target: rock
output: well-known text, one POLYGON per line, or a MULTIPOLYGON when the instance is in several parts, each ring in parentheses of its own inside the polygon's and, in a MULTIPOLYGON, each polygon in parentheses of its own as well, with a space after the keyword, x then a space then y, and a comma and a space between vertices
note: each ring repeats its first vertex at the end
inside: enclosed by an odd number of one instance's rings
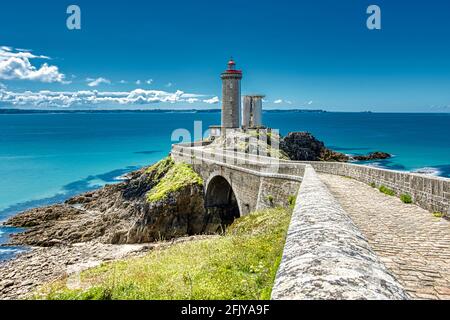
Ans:
POLYGON ((332 161, 345 162, 350 159, 347 155, 331 150, 325 147, 324 143, 318 140, 309 132, 291 132, 281 140, 280 145, 281 150, 287 154, 291 160, 298 161, 332 161))
POLYGON ((378 152, 373 152, 366 155, 360 155, 352 156, 351 159, 354 160, 361 161, 378 160, 387 159, 392 157, 392 155, 388 153, 382 152, 376 151, 378 152))
POLYGON ((52 239, 48 241, 49 246, 63 245, 67 244, 65 242, 59 239, 52 239))
POLYGON ((349 156, 339 152, 334 151, 325 147, 325 144, 321 141, 317 140, 310 132, 291 132, 281 140, 280 145, 281 150, 288 155, 291 160, 298 161, 332 161, 337 162, 360 161, 387 159, 391 157, 391 155, 387 153, 378 151, 365 155, 349 156))
POLYGON ((139 216, 133 225, 126 234, 120 233, 111 239, 111 243, 143 243, 157 241, 163 239, 170 239, 187 235, 201 234, 205 229, 206 211, 204 206, 203 191, 202 186, 196 184, 187 187, 177 192, 170 195, 167 199, 151 204, 145 204, 139 216))
POLYGON ((56 205, 48 207, 37 208, 26 211, 18 215, 12 217, 4 224, 16 227, 21 227, 28 228, 38 226, 47 223, 48 221, 52 221, 72 219, 76 216, 84 213, 84 211, 75 208, 69 207, 62 205, 56 205))
POLYGON ((0 290, 2 290, 9 287, 13 286, 16 283, 12 280, 5 280, 1 282, 0 283, 0 290))

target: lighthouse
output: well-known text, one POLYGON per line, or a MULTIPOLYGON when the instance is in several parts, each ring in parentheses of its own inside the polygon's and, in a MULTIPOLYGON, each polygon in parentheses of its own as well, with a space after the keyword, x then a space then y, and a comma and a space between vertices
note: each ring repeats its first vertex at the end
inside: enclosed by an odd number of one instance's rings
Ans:
POLYGON ((244 109, 241 116, 241 87, 242 71, 236 69, 236 63, 232 58, 228 62, 228 67, 225 71, 221 73, 222 85, 222 100, 221 125, 214 125, 209 127, 210 131, 210 138, 214 139, 221 136, 225 136, 228 129, 239 130, 260 129, 264 128, 262 124, 262 104, 264 96, 260 94, 244 96, 244 109))
POLYGON ((233 59, 230 59, 228 63, 228 68, 221 74, 222 84, 222 105, 221 126, 223 129, 234 128, 240 128, 241 101, 241 88, 242 70, 236 70, 236 65, 233 59))

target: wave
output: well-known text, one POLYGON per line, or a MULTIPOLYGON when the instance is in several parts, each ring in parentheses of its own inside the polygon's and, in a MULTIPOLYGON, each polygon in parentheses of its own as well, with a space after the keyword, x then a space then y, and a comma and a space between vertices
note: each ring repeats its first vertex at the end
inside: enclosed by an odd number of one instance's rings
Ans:
POLYGON ((0 248, 0 254, 15 254, 20 253, 26 251, 23 249, 18 248, 14 248, 2 247, 4 248, 0 248))
POLYGON ((433 167, 422 167, 424 168, 420 168, 410 171, 413 173, 427 175, 437 176, 441 176, 442 175, 442 171, 437 168, 433 167))
POLYGON ((122 175, 121 175, 114 178, 114 180, 119 181, 125 181, 130 179, 130 177, 129 173, 127 173, 122 175))
POLYGON ((3 246, 5 247, 0 247, 0 262, 3 262, 11 259, 15 257, 19 254, 27 252, 29 249, 25 248, 27 247, 7 246, 3 246))
POLYGON ((411 170, 403 170, 400 168, 395 168, 388 166, 384 163, 384 161, 379 162, 375 161, 375 162, 366 163, 365 165, 381 169, 391 169, 398 170, 411 173, 425 175, 432 176, 445 177, 445 172, 442 170, 436 167, 424 167, 411 170))
POLYGON ((375 161, 371 160, 370 162, 355 162, 361 164, 362 164, 367 166, 376 168, 381 169, 385 169, 396 170, 385 163, 387 162, 383 160, 381 161, 375 161))

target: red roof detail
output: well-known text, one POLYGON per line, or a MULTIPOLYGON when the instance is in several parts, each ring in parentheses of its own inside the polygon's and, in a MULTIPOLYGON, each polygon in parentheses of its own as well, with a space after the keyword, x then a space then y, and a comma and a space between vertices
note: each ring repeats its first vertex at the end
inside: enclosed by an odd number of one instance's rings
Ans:
POLYGON ((231 69, 227 70, 226 69, 225 73, 229 73, 242 74, 242 71, 240 70, 229 70, 231 69))
POLYGON ((242 71, 240 70, 236 70, 235 67, 236 64, 234 60, 231 58, 228 62, 228 68, 225 72, 225 73, 229 73, 242 74, 242 71))

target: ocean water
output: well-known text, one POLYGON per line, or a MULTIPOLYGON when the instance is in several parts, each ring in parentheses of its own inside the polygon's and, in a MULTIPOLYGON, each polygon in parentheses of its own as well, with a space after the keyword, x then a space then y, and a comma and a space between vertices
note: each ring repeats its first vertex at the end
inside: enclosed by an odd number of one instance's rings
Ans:
MULTIPOLYGON (((175 129, 187 129, 194 137, 194 121, 202 121, 203 132, 211 125, 220 123, 220 113, 197 113, 193 112, 177 113, 129 113, 32 114, 0 114, 0 223, 12 215, 28 208, 59 202, 81 192, 97 188, 105 184, 117 182, 122 174, 150 164, 167 155, 173 142, 171 136, 175 129)), ((450 177, 450 114, 390 114, 368 113, 328 113, 270 112, 263 115, 266 126, 279 129, 283 135, 291 131, 310 131, 330 148, 349 154, 360 154, 378 150, 394 154, 395 158, 371 164, 393 169, 412 171, 425 168, 437 175, 450 177)), ((0 247, 0 260, 10 257, 23 248, 0 247)), ((8 235, 19 230, 0 226, 0 243, 6 242, 8 235)))

